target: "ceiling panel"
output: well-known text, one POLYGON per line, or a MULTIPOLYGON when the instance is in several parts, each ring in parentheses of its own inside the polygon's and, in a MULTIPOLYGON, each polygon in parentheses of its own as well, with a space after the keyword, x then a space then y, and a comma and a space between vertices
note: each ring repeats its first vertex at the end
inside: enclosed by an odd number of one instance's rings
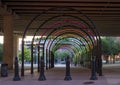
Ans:
MULTIPOLYGON (((20 17, 19 18, 15 18, 14 33, 22 33, 22 32, 27 25, 34 16, 53 7, 71 7, 75 9, 79 10, 86 15, 91 18, 94 22, 101 35, 108 36, 120 36, 120 4, 120 0, 1 0, 0 5, 0 9, 4 9, 3 8, 5 9, 5 11, 11 12, 11 13, 16 15, 20 17)), ((48 17, 58 14, 60 14, 60 11, 52 10, 47 13, 47 16, 43 17, 43 20, 47 18, 48 17)), ((67 14, 71 14, 77 16, 81 15, 79 13, 68 10, 65 10, 64 13, 67 14)), ((2 28, 3 20, 3 16, 1 13, 0 19, 0 29, 4 29, 2 28)), ((3 11, 0 10, 0 11, 1 12, 3 11)))

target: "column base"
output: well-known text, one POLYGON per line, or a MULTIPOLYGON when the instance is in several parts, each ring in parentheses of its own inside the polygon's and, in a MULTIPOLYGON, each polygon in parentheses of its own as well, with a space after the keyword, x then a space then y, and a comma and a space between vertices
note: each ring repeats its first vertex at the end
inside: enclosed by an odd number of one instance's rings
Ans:
POLYGON ((19 76, 15 76, 13 79, 13 81, 20 81, 21 80, 19 76))
POLYGON ((103 74, 99 74, 99 76, 105 76, 103 74))
POLYGON ((73 79, 70 77, 72 76, 65 76, 64 80, 68 81, 73 79))
POLYGON ((91 76, 90 80, 97 80, 99 79, 95 76, 91 76))
POLYGON ((46 80, 46 79, 45 75, 40 75, 39 79, 37 80, 42 81, 46 80))

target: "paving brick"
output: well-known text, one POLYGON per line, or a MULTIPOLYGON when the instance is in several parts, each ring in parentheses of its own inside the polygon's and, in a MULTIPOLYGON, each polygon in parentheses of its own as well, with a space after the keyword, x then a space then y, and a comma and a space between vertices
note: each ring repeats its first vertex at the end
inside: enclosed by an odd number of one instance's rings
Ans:
POLYGON ((0 85, 120 85, 120 72, 119 74, 120 69, 119 67, 117 68, 112 69, 112 67, 108 68, 104 68, 103 70, 104 76, 100 76, 100 78, 98 75, 98 80, 90 80, 91 73, 90 69, 82 68, 71 68, 71 74, 72 80, 70 81, 66 81, 64 80, 65 74, 65 68, 63 67, 59 68, 61 67, 57 68, 55 68, 45 71, 45 75, 47 80, 43 81, 38 81, 39 74, 36 70, 32 76, 30 73, 30 71, 26 71, 25 74, 25 76, 23 77, 21 77, 21 81, 13 81, 13 78, 14 74, 12 73, 10 73, 8 77, 0 77, 0 85), (90 83, 91 82, 93 83, 90 83))

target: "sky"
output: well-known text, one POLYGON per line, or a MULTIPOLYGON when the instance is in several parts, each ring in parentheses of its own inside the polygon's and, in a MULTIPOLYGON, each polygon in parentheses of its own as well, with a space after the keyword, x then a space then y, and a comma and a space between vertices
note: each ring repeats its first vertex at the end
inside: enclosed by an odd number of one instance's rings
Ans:
MULTIPOLYGON (((31 41, 33 37, 34 36, 26 36, 25 40, 28 41, 30 40, 31 41)), ((3 41, 3 36, 0 36, 0 43, 3 44, 4 40, 3 41)), ((18 42, 21 42, 21 38, 19 38, 20 41, 18 42)), ((36 37, 38 37, 37 35, 36 37)))
POLYGON ((3 43, 3 36, 0 36, 0 43, 4 44, 3 43))

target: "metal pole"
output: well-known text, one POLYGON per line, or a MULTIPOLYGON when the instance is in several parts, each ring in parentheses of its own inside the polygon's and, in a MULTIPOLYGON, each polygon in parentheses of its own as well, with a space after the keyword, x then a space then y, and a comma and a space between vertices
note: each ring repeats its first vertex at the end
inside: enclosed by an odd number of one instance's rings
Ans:
POLYGON ((44 59, 45 58, 41 57, 41 65, 40 74, 38 80, 42 81, 46 80, 46 78, 44 74, 44 59))
POLYGON ((13 80, 16 81, 17 81, 21 80, 19 75, 19 71, 18 58, 16 56, 15 59, 14 66, 15 64, 14 71, 14 76, 13 80))
POLYGON ((49 69, 51 69, 51 50, 49 53, 49 69))
POLYGON ((46 70, 48 70, 48 49, 46 49, 46 70))
POLYGON ((92 57, 92 62, 91 75, 90 80, 97 80, 98 79, 96 75, 95 64, 95 59, 93 55, 92 57))
POLYGON ((40 65, 40 54, 39 51, 40 53, 40 48, 38 44, 38 71, 39 73, 40 65))
MULTIPOLYGON (((101 46, 99 46, 99 76, 103 76, 102 69, 102 57, 101 54, 102 56, 101 46)), ((101 43, 101 42, 100 41, 100 43, 101 43)))
POLYGON ((72 80, 70 73, 70 60, 69 55, 66 59, 66 74, 64 80, 68 80, 66 81, 72 80))
POLYGON ((21 76, 24 76, 24 40, 22 38, 22 59, 21 72, 21 76))
POLYGON ((102 71, 102 59, 100 57, 99 62, 99 76, 103 76, 102 71))
POLYGON ((33 74, 33 44, 31 44, 31 74, 33 74))
POLYGON ((51 52, 51 68, 54 68, 54 55, 52 51, 51 52))

